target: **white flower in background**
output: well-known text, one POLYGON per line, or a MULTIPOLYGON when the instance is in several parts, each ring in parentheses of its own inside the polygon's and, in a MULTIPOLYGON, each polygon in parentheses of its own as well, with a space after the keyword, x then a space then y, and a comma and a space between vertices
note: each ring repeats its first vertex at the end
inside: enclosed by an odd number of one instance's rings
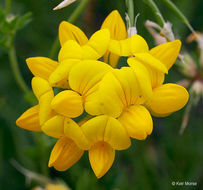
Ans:
POLYGON ((77 0, 65 0, 63 1, 57 6, 52 10, 55 10, 61 9, 67 6, 76 1, 77 0))

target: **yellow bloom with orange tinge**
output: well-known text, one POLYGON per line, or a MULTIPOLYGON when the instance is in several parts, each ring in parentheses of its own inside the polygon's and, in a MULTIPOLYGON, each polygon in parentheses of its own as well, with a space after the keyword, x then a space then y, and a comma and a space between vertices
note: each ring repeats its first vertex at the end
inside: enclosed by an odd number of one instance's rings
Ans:
POLYGON ((34 76, 32 80, 32 88, 34 93, 38 100, 38 104, 32 107, 26 111, 17 119, 16 124, 23 129, 34 131, 40 131, 51 137, 58 139, 51 153, 48 166, 60 171, 64 171, 68 169, 78 161, 82 156, 84 151, 88 151, 90 164, 97 178, 101 178, 111 167, 114 161, 116 150, 124 150, 130 147, 131 143, 131 138, 139 140, 144 140, 153 132, 153 125, 152 116, 163 117, 168 115, 183 108, 188 101, 189 95, 186 89, 179 85, 170 83, 164 84, 165 76, 174 63, 180 51, 181 43, 179 40, 168 42, 153 48, 149 49, 148 45, 144 38, 137 34, 128 37, 125 25, 118 11, 113 11, 105 20, 102 25, 100 30, 94 33, 89 40, 83 32, 76 26, 64 21, 59 25, 59 39, 61 46, 58 57, 58 62, 45 57, 33 57, 26 60, 28 67, 34 76), (120 57, 127 57, 127 66, 116 68, 120 57), (55 88, 60 88, 56 94, 55 88))

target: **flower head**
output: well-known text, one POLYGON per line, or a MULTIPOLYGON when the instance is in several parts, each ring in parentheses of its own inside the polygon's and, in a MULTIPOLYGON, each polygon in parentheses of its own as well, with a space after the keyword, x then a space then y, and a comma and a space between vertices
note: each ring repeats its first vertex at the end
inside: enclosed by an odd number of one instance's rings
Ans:
POLYGON ((62 22, 59 28, 59 38, 61 46, 57 62, 45 57, 27 58, 27 64, 31 71, 35 76, 32 81, 33 91, 40 103, 26 111, 16 122, 18 126, 28 130, 41 131, 50 136, 58 139, 51 153, 49 163, 49 167, 53 166, 56 170, 63 171, 69 168, 79 160, 85 151, 88 151, 91 166, 96 176, 100 178, 109 170, 113 163, 116 150, 124 150, 130 147, 131 143, 130 138, 143 140, 152 133, 153 127, 153 123, 151 115, 162 117, 170 114, 182 108, 187 103, 189 95, 185 88, 175 84, 163 84, 165 75, 174 63, 178 55, 181 44, 179 40, 163 44, 150 50, 146 41, 140 35, 136 34, 128 38, 127 36, 126 29, 121 17, 117 11, 113 11, 105 20, 100 30, 94 33, 89 40, 79 28, 67 22, 62 22), (115 68, 121 56, 127 57, 128 66, 124 66, 119 69, 115 68), (54 94, 53 88, 62 88, 59 92, 54 94))

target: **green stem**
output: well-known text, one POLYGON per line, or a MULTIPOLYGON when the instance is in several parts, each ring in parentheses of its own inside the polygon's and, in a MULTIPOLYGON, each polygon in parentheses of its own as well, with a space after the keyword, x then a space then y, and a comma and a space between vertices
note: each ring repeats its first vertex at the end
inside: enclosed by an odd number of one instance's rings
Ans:
MULTIPOLYGON (((85 8, 89 2, 91 0, 82 0, 80 4, 78 6, 70 16, 68 19, 68 22, 73 23, 75 22, 81 13, 85 8)), ((56 53, 58 50, 60 45, 58 37, 55 40, 50 52, 49 56, 50 58, 54 58, 56 54, 56 53)))
POLYGON ((164 26, 165 21, 159 9, 153 0, 143 0, 143 2, 147 4, 151 9, 154 14, 158 24, 162 27, 164 26))
POLYGON ((128 10, 128 14, 130 21, 130 25, 131 27, 134 26, 134 21, 135 17, 134 12, 134 1, 132 0, 126 0, 126 5, 128 10))
POLYGON ((8 15, 10 13, 11 9, 11 0, 6 0, 5 4, 6 14, 8 15))
POLYGON ((20 73, 20 72, 17 59, 16 55, 16 51, 15 50, 14 45, 11 45, 11 46, 8 53, 10 61, 11 68, 12 70, 17 83, 21 89, 25 94, 28 94, 30 91, 23 78, 20 73))

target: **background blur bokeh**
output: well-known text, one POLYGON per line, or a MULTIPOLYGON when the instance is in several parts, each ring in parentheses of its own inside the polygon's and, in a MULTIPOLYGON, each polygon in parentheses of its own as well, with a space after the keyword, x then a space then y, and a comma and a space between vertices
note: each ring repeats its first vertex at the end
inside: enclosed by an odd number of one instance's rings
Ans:
MULTIPOLYGON (((58 179, 64 181, 71 189, 78 190, 155 190, 182 189, 186 190, 193 189, 203 189, 203 107, 202 100, 199 102, 197 107, 192 108, 189 123, 183 135, 178 134, 184 113, 184 109, 177 112, 168 117, 161 119, 154 119, 154 129, 152 135, 144 141, 133 140, 132 146, 127 150, 117 153, 116 159, 110 171, 101 179, 97 180, 90 167, 87 152, 79 162, 66 172, 58 172, 52 168, 50 170, 47 165, 50 152, 55 142, 54 140, 42 134, 26 131, 17 127, 15 121, 30 105, 25 99, 22 92, 17 85, 10 66, 6 48, 0 48, 0 190, 20 190, 31 189, 36 186, 40 185, 37 181, 29 180, 11 164, 13 160, 17 161, 22 167, 34 172, 44 175, 54 180, 58 179), (174 187, 171 185, 172 181, 188 181, 197 182, 197 186, 178 186, 174 187)), ((17 32, 15 39, 15 43, 20 69, 27 84, 29 87, 32 76, 26 65, 25 59, 32 56, 48 56, 51 47, 58 33, 58 27, 60 22, 67 19, 77 5, 77 2, 59 11, 51 11, 61 0, 43 0, 39 1, 33 0, 12 0, 12 14, 22 15, 27 12, 32 12, 32 21, 25 27, 17 32)), ((92 0, 75 24, 85 31, 88 36, 98 29, 106 16, 114 9, 118 9, 124 19, 125 13, 125 0, 92 0)), ((188 19, 193 27, 198 31, 203 32, 203 0, 174 0, 173 2, 178 6, 188 19)), ((183 49, 187 50, 191 55, 195 54, 196 48, 196 43, 189 44, 185 43, 185 39, 190 33, 189 29, 183 24, 164 6, 157 0, 160 9, 166 19, 173 23, 173 28, 177 37, 181 39, 183 43, 183 49)), ((144 27, 144 20, 155 20, 150 8, 139 0, 135 0, 135 14, 140 13, 137 24, 138 33, 146 38, 151 47, 155 45, 151 36, 144 27)), ((167 77, 167 81, 176 82, 184 78, 174 66, 167 77)), ((0 8, 4 10, 4 0, 0 0, 0 8)))

